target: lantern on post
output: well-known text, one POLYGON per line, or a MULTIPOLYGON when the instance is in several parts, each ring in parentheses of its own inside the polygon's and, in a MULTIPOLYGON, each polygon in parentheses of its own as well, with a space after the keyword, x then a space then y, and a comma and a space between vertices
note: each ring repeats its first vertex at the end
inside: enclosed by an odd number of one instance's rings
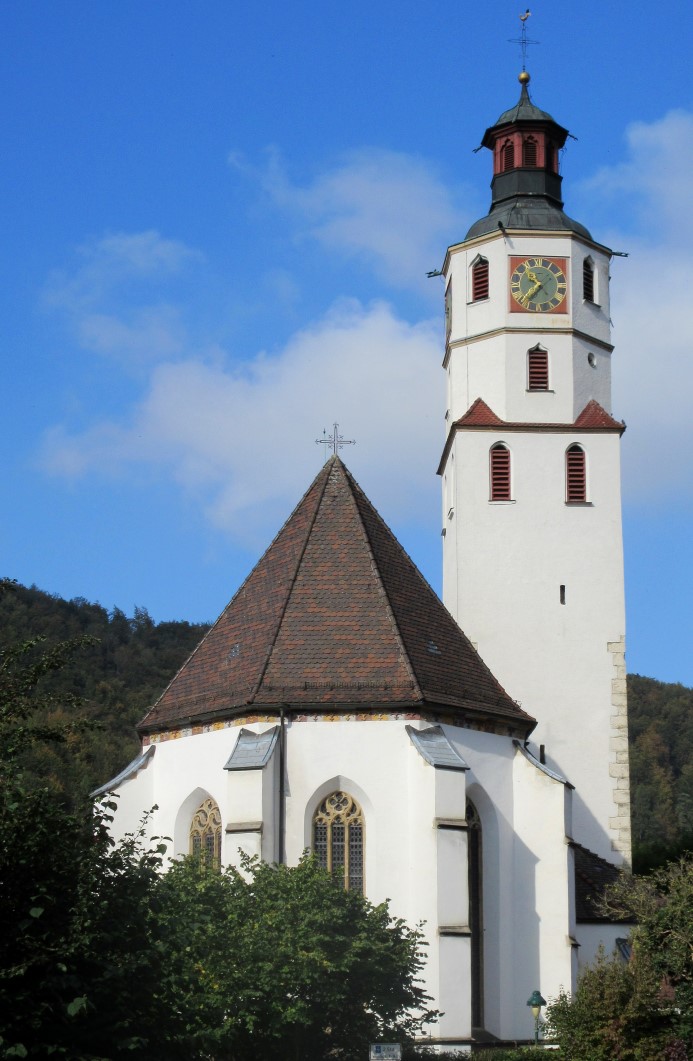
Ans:
POLYGON ((541 1010, 542 1006, 546 1005, 546 1001, 537 989, 531 995, 527 1002, 527 1006, 531 1008, 532 1014, 534 1018, 535 1026, 535 1033, 534 1037, 535 1045, 538 1045, 539 1037, 539 1023, 541 1010))

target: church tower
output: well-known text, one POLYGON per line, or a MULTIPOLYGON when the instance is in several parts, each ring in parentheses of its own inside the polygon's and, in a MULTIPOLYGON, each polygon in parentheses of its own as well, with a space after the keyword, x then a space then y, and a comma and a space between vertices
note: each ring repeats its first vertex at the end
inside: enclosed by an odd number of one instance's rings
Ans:
POLYGON ((439 470, 443 488, 443 594, 445 604, 503 685, 539 722, 531 741, 535 755, 574 784, 573 839, 612 862, 631 859, 625 668, 625 630, 619 452, 624 425, 612 417, 609 267, 612 252, 563 211, 559 158, 569 132, 529 98, 529 74, 522 71, 520 99, 485 132, 482 142, 494 158, 490 213, 472 225, 462 242, 449 247, 444 264, 446 332, 447 438, 439 470))

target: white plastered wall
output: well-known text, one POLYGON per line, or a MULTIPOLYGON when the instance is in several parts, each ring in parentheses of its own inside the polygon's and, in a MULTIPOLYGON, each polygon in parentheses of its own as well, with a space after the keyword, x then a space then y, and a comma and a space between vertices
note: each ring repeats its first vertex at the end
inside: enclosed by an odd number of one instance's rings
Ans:
POLYGON ((619 678, 611 646, 623 638, 625 625, 620 493, 619 439, 616 433, 511 432, 493 431, 458 431, 453 444, 456 504, 453 516, 445 520, 443 600, 501 683, 539 723, 531 739, 546 746, 547 761, 577 787, 574 815, 577 840, 604 857, 619 860, 612 844, 618 833, 609 822, 615 815, 617 779, 614 683, 619 678), (501 440, 511 451, 513 501, 489 502, 489 448, 501 440), (577 441, 587 454, 588 504, 565 504, 565 449, 577 441), (565 587, 565 604, 561 604, 560 586, 565 587))

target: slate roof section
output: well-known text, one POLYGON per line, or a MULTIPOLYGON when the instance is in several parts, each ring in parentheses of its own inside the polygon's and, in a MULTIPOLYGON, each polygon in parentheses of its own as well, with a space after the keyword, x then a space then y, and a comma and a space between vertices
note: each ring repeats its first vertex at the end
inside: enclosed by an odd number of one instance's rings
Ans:
POLYGON ((594 399, 590 400, 574 422, 557 423, 547 422, 510 422, 502 420, 481 398, 477 398, 463 415, 451 424, 446 442, 438 469, 438 474, 442 474, 455 434, 457 430, 491 430, 507 432, 523 432, 578 433, 583 432, 600 433, 617 432, 621 435, 626 431, 625 422, 616 420, 594 399))
POLYGON ((441 726, 437 725, 423 730, 418 730, 411 726, 407 725, 406 730, 412 742, 421 756, 430 764, 437 768, 460 770, 468 770, 469 766, 450 743, 441 726))
POLYGON ((617 866, 576 842, 570 843, 574 851, 575 867, 575 887, 576 921, 589 923, 600 922, 613 923, 615 919, 600 912, 599 903, 607 887, 618 879, 620 871, 617 866))
POLYGON ((257 733, 245 728, 241 729, 237 741, 224 769, 229 771, 262 769, 269 761, 276 745, 279 733, 279 727, 275 726, 270 730, 263 733, 257 733))
POLYGON ((153 757, 156 749, 156 745, 150 745, 145 749, 115 777, 103 785, 94 790, 90 794, 90 798, 96 798, 106 793, 111 792, 118 788, 123 782, 135 776, 143 768, 147 766, 153 757))
POLYGON ((405 711, 444 707, 463 724, 466 719, 499 719, 515 732, 527 734, 536 724, 501 687, 337 456, 330 458, 278 535, 211 629, 139 725, 142 733, 265 709, 355 707, 360 711, 379 711, 388 705, 405 711))

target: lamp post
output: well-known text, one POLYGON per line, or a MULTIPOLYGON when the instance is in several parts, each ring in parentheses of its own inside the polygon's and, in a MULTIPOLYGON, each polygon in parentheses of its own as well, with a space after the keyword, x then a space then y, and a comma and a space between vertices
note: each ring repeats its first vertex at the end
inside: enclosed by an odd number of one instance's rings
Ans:
POLYGON ((537 988, 532 994, 526 1003, 531 1009, 535 1024, 535 1034, 534 1038, 536 1047, 538 1045, 539 1037, 539 1021, 542 1006, 547 1004, 537 988))

